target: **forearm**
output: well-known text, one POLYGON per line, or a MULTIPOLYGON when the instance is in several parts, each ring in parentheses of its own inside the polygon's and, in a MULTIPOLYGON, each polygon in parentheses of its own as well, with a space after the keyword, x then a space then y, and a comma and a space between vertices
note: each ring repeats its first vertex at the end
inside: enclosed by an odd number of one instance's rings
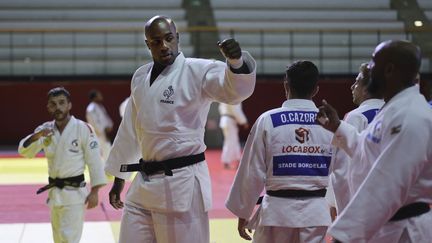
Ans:
POLYGON ((38 141, 40 140, 35 138, 31 139, 32 135, 30 135, 19 142, 18 150, 19 154, 25 157, 30 158, 34 157, 38 152, 40 152, 43 147, 42 143, 38 141))
POLYGON ((37 133, 35 133, 30 136, 30 137, 26 139, 22 145, 25 149, 26 148, 30 145, 36 141, 40 139, 41 135, 41 133, 39 132, 37 133))

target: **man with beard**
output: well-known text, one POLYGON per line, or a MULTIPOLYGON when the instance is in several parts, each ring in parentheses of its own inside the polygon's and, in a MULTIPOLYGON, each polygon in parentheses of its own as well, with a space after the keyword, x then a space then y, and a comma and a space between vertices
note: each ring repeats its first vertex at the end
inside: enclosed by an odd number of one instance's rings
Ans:
POLYGON ((49 113, 55 120, 46 122, 36 128, 34 133, 26 137, 20 141, 18 150, 21 155, 28 158, 34 157, 39 151, 43 150, 48 161, 49 184, 39 189, 36 194, 49 190, 47 203, 50 207, 51 220, 54 242, 58 243, 62 242, 79 243, 83 229, 85 206, 89 209, 96 207, 98 203, 98 194, 99 188, 106 184, 106 179, 96 137, 90 126, 86 123, 70 115, 72 105, 69 92, 61 86, 50 90, 48 94, 48 101, 47 108, 49 113), (91 187, 90 194, 85 186, 84 173, 85 165, 89 168, 91 187))
POLYGON ((152 55, 153 62, 142 66, 137 70, 132 78, 130 99, 126 106, 126 110, 105 167, 106 172, 116 177, 109 195, 111 204, 116 210, 124 207, 121 223, 119 243, 135 242, 182 243, 198 242, 202 243, 209 242, 209 226, 208 211, 211 207, 211 189, 209 172, 205 157, 204 130, 211 103, 215 101, 232 104, 237 104, 250 96, 254 89, 256 63, 249 53, 241 51, 240 45, 233 39, 228 39, 219 43, 220 50, 227 59, 227 63, 214 60, 187 58, 179 51, 179 36, 174 23, 169 17, 155 16, 145 24, 145 41, 152 55), (124 180, 131 176, 131 171, 139 171, 133 181, 127 194, 125 203, 121 202, 120 194, 123 190, 124 180))
MULTIPOLYGON (((342 149, 338 148, 333 152, 332 158, 330 180, 329 184, 331 189, 328 190, 328 198, 332 206, 336 207, 338 214, 345 208, 349 201, 355 193, 370 169, 371 164, 362 163, 359 161, 353 161, 342 149)), ((353 103, 360 106, 345 115, 344 121, 355 127, 358 132, 360 132, 365 129, 375 116, 384 103, 381 94, 367 90, 370 77, 370 70, 367 62, 360 65, 359 72, 351 88, 353 99, 353 103)))
POLYGON ((420 49, 412 43, 405 41, 385 41, 377 46, 370 61, 371 79, 368 89, 383 94, 385 104, 367 128, 359 134, 354 127, 340 121, 334 108, 324 101, 319 114, 318 119, 325 128, 334 132, 333 143, 347 152, 355 161, 371 164, 371 169, 350 202, 328 231, 339 242, 378 242, 382 243, 405 242, 430 242, 432 235, 430 228, 432 224, 432 214, 429 206, 432 202, 432 145, 432 111, 414 81, 419 69, 421 61, 420 49))

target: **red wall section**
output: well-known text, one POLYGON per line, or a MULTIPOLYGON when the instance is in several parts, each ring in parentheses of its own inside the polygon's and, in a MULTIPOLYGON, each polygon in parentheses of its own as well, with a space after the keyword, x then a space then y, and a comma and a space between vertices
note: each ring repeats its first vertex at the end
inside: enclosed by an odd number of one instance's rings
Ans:
MULTIPOLYGON (((52 88, 59 86, 63 86, 71 93, 72 101, 72 115, 80 119, 85 120, 85 110, 89 102, 88 94, 90 90, 97 89, 101 91, 104 97, 104 103, 110 116, 114 121, 116 129, 120 122, 119 112, 118 108, 120 104, 129 94, 129 81, 74 81, 72 82, 0 82, 0 95, 1 113, 0 126, 2 129, 0 137, 0 145, 18 145, 19 140, 32 132, 37 126, 46 121, 52 119, 47 112, 46 108, 47 102, 47 92, 52 88)), ((112 134, 114 138, 115 133, 112 134)))
MULTIPOLYGON (((85 111, 86 107, 89 102, 88 93, 91 89, 98 89, 103 93, 107 110, 114 121, 116 130, 120 122, 120 118, 118 109, 120 104, 129 94, 129 87, 130 81, 126 79, 120 79, 118 80, 102 81, 82 80, 78 81, 52 82, 39 82, 4 81, 0 82, 0 94, 1 114, 0 125, 1 129, 0 136, 0 145, 17 145, 20 139, 29 134, 40 124, 52 118, 46 112, 47 93, 52 87, 63 86, 71 92, 73 107, 71 113, 76 117, 85 121, 85 111)), ((258 116, 265 111, 273 108, 280 107, 285 99, 285 94, 282 82, 282 78, 259 78, 253 95, 243 103, 245 112, 251 124, 251 126, 258 116)), ((320 81, 320 91, 314 99, 319 105, 323 98, 336 107, 341 117, 348 111, 354 108, 351 99, 351 92, 349 88, 352 83, 353 77, 348 78, 326 79, 320 81)), ((243 131, 241 135, 244 140, 247 135, 247 131, 243 131)), ((115 136, 115 131, 110 135, 115 136)))

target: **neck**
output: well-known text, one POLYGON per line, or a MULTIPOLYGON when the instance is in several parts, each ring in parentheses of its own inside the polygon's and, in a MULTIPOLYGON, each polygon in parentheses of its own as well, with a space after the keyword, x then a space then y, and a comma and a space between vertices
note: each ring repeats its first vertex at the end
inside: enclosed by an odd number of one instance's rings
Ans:
POLYGON ((156 62, 154 62, 154 64, 152 68, 150 81, 150 85, 152 84, 159 75, 165 68, 166 66, 156 62))
POLYGON ((287 95, 287 98, 288 100, 293 99, 301 99, 308 100, 312 100, 312 97, 308 96, 304 97, 306 96, 301 96, 291 92, 287 95))
POLYGON ((55 124, 60 133, 62 133, 64 129, 68 123, 71 117, 69 114, 68 115, 65 119, 61 120, 57 120, 56 119, 55 124))
POLYGON ((401 85, 396 87, 388 91, 384 98, 384 101, 387 102, 391 99, 396 95, 404 90, 413 86, 415 84, 403 84, 401 85))

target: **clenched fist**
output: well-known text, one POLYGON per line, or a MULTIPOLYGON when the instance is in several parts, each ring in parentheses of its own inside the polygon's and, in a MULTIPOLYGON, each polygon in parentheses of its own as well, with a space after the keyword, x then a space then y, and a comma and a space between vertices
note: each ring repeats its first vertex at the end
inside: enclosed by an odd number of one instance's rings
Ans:
POLYGON ((238 42, 234 39, 232 38, 228 38, 230 39, 226 39, 221 42, 220 41, 217 43, 221 51, 225 58, 232 59, 239 59, 241 56, 242 55, 240 46, 238 42))

